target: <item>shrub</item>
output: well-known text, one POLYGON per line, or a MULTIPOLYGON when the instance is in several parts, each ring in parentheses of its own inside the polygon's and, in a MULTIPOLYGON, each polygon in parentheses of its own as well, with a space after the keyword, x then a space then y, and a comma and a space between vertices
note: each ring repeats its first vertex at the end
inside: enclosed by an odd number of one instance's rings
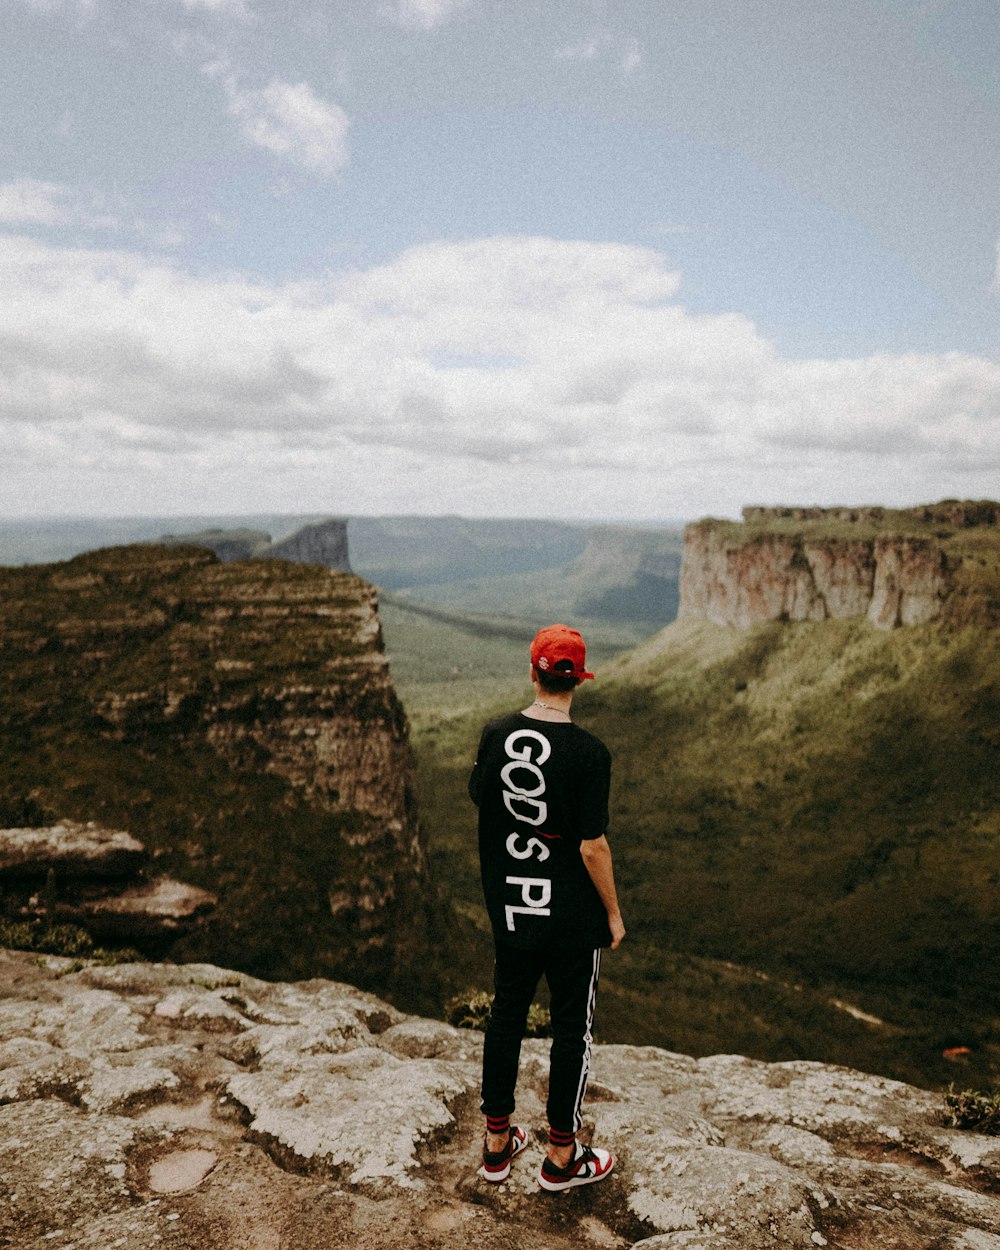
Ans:
POLYGON ((0 947, 30 951, 73 958, 82 958, 103 964, 132 962, 143 959, 141 955, 133 949, 110 950, 95 946, 89 934, 80 927, 68 924, 49 925, 41 921, 19 922, 0 919, 0 947))
POLYGON ((1000 1086, 990 1093, 971 1090, 955 1091, 954 1086, 950 1086, 944 1097, 949 1110, 944 1122, 950 1127, 973 1130, 985 1134, 1000 1135, 1000 1086))
MULTIPOLYGON (((479 990, 468 990, 449 999, 444 1008, 446 1021, 456 1027, 485 1031, 493 998, 487 992, 479 990)), ((532 1003, 528 1012, 525 1034, 528 1037, 551 1037, 551 1016, 549 1010, 537 1003, 532 1003)))

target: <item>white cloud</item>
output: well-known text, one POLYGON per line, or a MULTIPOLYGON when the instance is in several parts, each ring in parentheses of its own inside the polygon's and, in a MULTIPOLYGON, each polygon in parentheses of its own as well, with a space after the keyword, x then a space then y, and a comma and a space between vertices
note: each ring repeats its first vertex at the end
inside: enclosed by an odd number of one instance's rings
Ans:
POLYGON ((603 38, 596 37, 587 41, 563 46, 554 52, 554 59, 572 61, 589 61, 595 59, 604 49, 606 42, 603 38))
POLYGON ((391 2, 382 4, 379 10, 382 16, 403 26, 414 29, 429 30, 448 20, 454 13, 467 6, 470 0, 391 0, 391 2))
POLYGON ((385 265, 338 275, 328 282, 274 286, 232 278, 203 278, 128 252, 59 249, 9 235, 1 247, 0 398, 9 481, 53 492, 59 472, 78 493, 83 482, 147 483, 149 506, 179 507, 179 490, 217 490, 219 481, 267 483, 268 506, 332 507, 330 489, 346 508, 390 511, 419 504, 431 511, 672 515, 736 507, 749 500, 915 502, 950 494, 994 494, 1000 459, 1000 364, 963 354, 883 356, 841 361, 786 360, 740 315, 692 315, 679 302, 679 279, 657 251, 622 245, 505 237, 413 247, 385 265))
POLYGON ((27 7, 43 13, 69 11, 85 17, 92 16, 96 8, 96 0, 19 0, 27 7))
POLYGON ((587 39, 559 47, 553 55, 555 60, 571 62, 590 62, 608 57, 614 58, 618 63, 623 73, 628 76, 635 72, 643 62, 643 48, 639 41, 633 37, 620 39, 605 29, 600 29, 587 39))
POLYGON ((240 87, 237 78, 221 64, 210 64, 203 71, 211 77, 221 78, 228 101, 228 109, 249 141, 297 164, 327 174, 337 173, 348 163, 349 153, 347 138, 350 121, 342 108, 319 97, 306 82, 291 84, 275 80, 261 90, 246 90, 240 87))
POLYGON ((68 223, 72 218, 72 212, 67 202, 68 190, 59 184, 26 178, 0 185, 0 221, 15 224, 33 224, 50 225, 68 223))
POLYGON ((216 14, 244 19, 251 15, 245 0, 179 0, 183 7, 189 11, 203 10, 216 14))
POLYGON ((103 210, 95 197, 84 197, 73 188, 57 183, 27 178, 0 184, 0 224, 49 226, 74 225, 90 228, 114 228, 118 223, 116 217, 103 210))
POLYGON ((643 52, 641 46, 637 40, 633 38, 626 41, 621 58, 621 65, 624 73, 630 76, 643 62, 643 52))

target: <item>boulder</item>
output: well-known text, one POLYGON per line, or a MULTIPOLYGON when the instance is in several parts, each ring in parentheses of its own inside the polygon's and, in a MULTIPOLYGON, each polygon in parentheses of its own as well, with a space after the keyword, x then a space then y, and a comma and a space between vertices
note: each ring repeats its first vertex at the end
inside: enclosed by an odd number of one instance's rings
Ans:
POLYGON ((157 878, 130 886, 120 892, 83 899, 78 905, 62 904, 56 906, 56 918, 79 923, 96 937, 121 941, 138 941, 150 937, 171 937, 189 931, 217 906, 217 896, 209 891, 165 877, 157 878))

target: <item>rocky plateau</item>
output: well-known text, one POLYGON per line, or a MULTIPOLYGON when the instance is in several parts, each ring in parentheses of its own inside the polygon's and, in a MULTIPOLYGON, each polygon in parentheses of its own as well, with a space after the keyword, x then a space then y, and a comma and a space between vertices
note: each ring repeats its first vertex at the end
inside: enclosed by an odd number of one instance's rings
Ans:
MULTIPOLYGON (((178 877, 219 895, 219 905, 200 937, 199 957, 264 961, 303 946, 274 938, 276 908, 288 930, 299 924, 313 952, 322 942, 328 975, 354 974, 365 959, 378 970, 421 955, 427 886, 424 849, 415 814, 413 769, 405 715, 392 685, 382 644, 375 589, 357 576, 287 559, 222 561, 201 547, 138 545, 93 552, 64 563, 0 570, 0 787, 9 811, 42 812, 46 820, 5 818, 10 825, 95 820, 137 836, 178 877)), ((267 975, 288 975, 284 969, 268 966, 267 975)))
POLYGON ((269 533, 263 530, 214 528, 185 534, 165 534, 157 541, 161 546, 199 546, 212 551, 220 561, 229 562, 254 558, 275 558, 316 565, 343 572, 351 572, 348 543, 347 520, 340 518, 329 519, 303 526, 287 537, 275 542, 269 533))
MULTIPOLYGON (((745 629, 766 621, 816 621, 861 617, 880 630, 924 623, 943 615, 968 555, 961 540, 973 529, 995 535, 1000 521, 1000 503, 949 501, 898 512, 880 508, 744 508, 743 524, 706 520, 686 526, 680 581, 679 616, 745 629)), ((988 611, 995 616, 997 605, 993 602, 988 611)))
POLYGON ((944 1127, 941 1096, 857 1071, 802 1061, 770 1064, 727 1054, 698 1060, 650 1047, 596 1045, 584 1132, 616 1152, 617 1170, 605 1184, 556 1195, 542 1193, 534 1180, 543 1154, 547 1042, 524 1043, 517 1119, 529 1129, 530 1144, 505 1184, 492 1186, 478 1177, 480 1035, 402 1013, 371 995, 331 981, 269 983, 212 966, 137 963, 108 967, 0 951, 0 1245, 16 1250, 161 1247, 165 1250, 318 1250, 322 1247, 530 1250, 640 1246, 645 1250, 759 1250, 782 1247, 900 1250, 1000 1250, 1000 1139, 944 1127))

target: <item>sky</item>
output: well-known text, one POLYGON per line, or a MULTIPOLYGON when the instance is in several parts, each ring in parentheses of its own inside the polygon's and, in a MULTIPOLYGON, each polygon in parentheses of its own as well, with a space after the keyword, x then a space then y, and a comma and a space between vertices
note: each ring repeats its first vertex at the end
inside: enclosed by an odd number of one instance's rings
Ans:
POLYGON ((0 0, 0 517, 295 513, 527 516, 648 521, 737 514, 743 504, 906 504, 1000 493, 1000 4, 987 0, 0 0))

